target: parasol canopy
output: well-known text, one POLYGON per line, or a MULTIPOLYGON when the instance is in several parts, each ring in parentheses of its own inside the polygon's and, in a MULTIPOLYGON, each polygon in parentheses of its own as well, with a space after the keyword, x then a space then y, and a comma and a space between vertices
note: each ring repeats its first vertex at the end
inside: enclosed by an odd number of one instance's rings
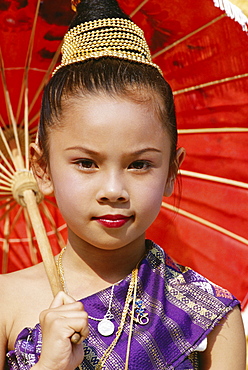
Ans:
MULTIPOLYGON (((119 0, 121 7, 144 31, 155 63, 159 65, 174 92, 179 132, 179 145, 186 148, 187 155, 182 167, 179 185, 174 197, 164 199, 158 218, 146 234, 157 242, 179 263, 190 266, 214 282, 227 288, 244 303, 248 288, 248 211, 248 175, 247 166, 248 156, 246 148, 248 133, 247 113, 248 93, 248 35, 238 23, 231 19, 210 0, 199 2, 192 0, 181 1, 163 2, 156 0, 119 0)), ((12 156, 17 152, 24 157, 24 168, 29 169, 27 142, 34 141, 38 123, 41 92, 57 62, 62 38, 73 15, 69 0, 44 1, 30 0, 7 0, 0 3, 0 54, 2 83, 0 87, 1 161, 0 230, 0 255, 2 272, 11 271, 29 266, 40 261, 36 238, 30 226, 31 221, 26 210, 13 197, 11 178, 14 173, 12 156), (4 144, 4 136, 9 144, 4 144)), ((53 198, 40 199, 39 208, 54 253, 58 253, 66 238, 66 227, 53 198)))

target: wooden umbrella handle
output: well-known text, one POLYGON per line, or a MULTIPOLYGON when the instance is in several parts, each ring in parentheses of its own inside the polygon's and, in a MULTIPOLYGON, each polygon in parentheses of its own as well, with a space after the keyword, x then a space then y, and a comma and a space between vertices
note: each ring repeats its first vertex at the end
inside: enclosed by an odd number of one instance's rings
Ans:
MULTIPOLYGON (((39 249, 42 257, 45 270, 49 281, 53 296, 57 295, 59 291, 63 291, 63 289, 56 266, 54 258, 42 219, 37 204, 38 187, 31 171, 29 171, 28 155, 29 151, 28 118, 29 114, 28 91, 27 80, 25 80, 25 93, 24 106, 25 112, 24 116, 25 134, 25 143, 26 167, 25 167, 20 143, 16 120, 14 116, 4 75, 2 74, 7 108, 13 129, 14 136, 14 140, 8 140, 6 139, 2 129, 0 127, 0 136, 2 140, 16 171, 14 175, 10 174, 11 185, 9 189, 17 203, 26 207, 28 212, 35 235, 37 239, 39 249)), ((72 343, 77 343, 81 336, 75 332, 71 338, 72 343)), ((5 163, 9 162, 4 156, 5 163)))
MULTIPOLYGON (((38 244, 47 276, 49 281, 53 296, 56 296, 59 291, 64 291, 59 277, 54 259, 50 245, 43 223, 38 207, 35 194, 34 194, 33 190, 25 190, 23 193, 24 199, 30 218, 38 244)), ((75 332, 71 338, 71 343, 78 343, 81 337, 80 334, 75 332)))
POLYGON ((35 235, 37 239, 38 245, 43 261, 46 273, 49 281, 53 296, 56 296, 59 291, 63 290, 57 270, 54 258, 46 232, 43 223, 38 207, 35 194, 34 194, 33 190, 25 190, 23 193, 24 199, 30 218, 35 235))

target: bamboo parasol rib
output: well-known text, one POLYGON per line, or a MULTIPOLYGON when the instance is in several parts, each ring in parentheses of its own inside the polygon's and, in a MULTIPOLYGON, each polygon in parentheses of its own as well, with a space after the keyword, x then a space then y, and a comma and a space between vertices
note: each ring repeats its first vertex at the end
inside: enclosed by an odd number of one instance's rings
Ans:
POLYGON ((186 170, 180 170, 180 173, 185 176, 192 177, 215 182, 225 184, 242 188, 247 189, 248 189, 248 184, 243 182, 233 180, 216 176, 209 175, 186 170))
MULTIPOLYGON (((4 129, 0 128, 0 137, 2 140, 2 144, 6 151, 8 157, 1 152, 1 157, 8 169, 1 164, 1 168, 6 175, 0 176, 0 195, 6 195, 7 202, 5 204, 6 211, 4 215, 5 219, 4 232, 5 239, 4 244, 4 254, 3 263, 6 263, 7 254, 9 247, 10 222, 8 216, 10 212, 17 204, 12 204, 11 198, 14 198, 18 204, 25 208, 24 213, 32 260, 35 264, 37 261, 32 244, 31 232, 28 226, 31 221, 31 223, 36 237, 46 273, 54 296, 63 289, 57 270, 49 241, 38 206, 43 198, 32 172, 29 168, 29 114, 49 77, 55 65, 60 54, 60 47, 57 51, 30 105, 28 99, 28 74, 30 69, 36 24, 39 11, 40 0, 38 0, 27 55, 21 91, 20 94, 16 118, 14 115, 8 90, 4 70, 4 64, 2 54, 0 49, 0 62, 1 74, 4 90, 4 94, 8 117, 11 127, 10 131, 14 135, 8 139, 4 135, 9 132, 8 126, 4 123, 4 129), (20 126, 24 128, 24 154, 22 151, 17 125, 21 109, 23 98, 24 100, 24 118, 20 126), (10 166, 9 161, 13 163, 14 169, 10 166), (11 200, 8 202, 8 195, 11 200)), ((44 212, 51 223, 54 230, 55 228, 55 223, 47 208, 43 207, 44 212)), ((77 343, 81 337, 77 332, 71 338, 72 343, 77 343)), ((56 234, 61 246, 62 238, 57 230, 56 234)))
POLYGON ((172 92, 174 96, 185 93, 200 89, 207 87, 216 85, 244 78, 246 78, 248 77, 248 73, 244 73, 246 74, 235 75, 237 76, 232 76, 217 80, 208 82, 194 86, 193 86, 176 91, 172 92))
POLYGON ((221 127, 217 128, 209 128, 191 129, 179 129, 178 132, 180 134, 195 134, 202 133, 200 134, 209 133, 237 133, 248 132, 248 128, 238 127, 221 127))
POLYGON ((132 12, 131 14, 130 12, 130 18, 132 18, 145 4, 150 0, 143 0, 132 12))
POLYGON ((200 32, 206 28, 213 25, 216 22, 220 20, 225 17, 226 17, 226 14, 223 14, 212 20, 206 24, 190 33, 173 43, 167 46, 156 53, 155 53, 152 55, 152 59, 154 59, 162 54, 166 52, 172 48, 183 42, 194 35, 200 32))
POLYGON ((177 208, 165 202, 162 202, 162 207, 179 214, 185 217, 195 221, 221 233, 232 238, 233 239, 238 241, 246 245, 248 245, 248 240, 224 228, 206 220, 189 212, 179 208, 177 208))
MULTIPOLYGON (((53 255, 38 207, 38 203, 42 200, 42 196, 38 188, 35 178, 29 168, 29 112, 30 110, 28 98, 28 75, 31 61, 35 30, 37 20, 40 0, 38 1, 28 50, 21 92, 16 117, 14 115, 8 90, 4 70, 4 64, 1 51, 0 52, 0 58, 1 76, 4 89, 4 94, 9 122, 9 126, 4 123, 3 128, 0 128, 0 138, 2 142, 2 148, 6 153, 5 155, 1 149, 0 156, 5 165, 0 164, 0 168, 2 172, 0 175, 0 194, 4 196, 6 200, 5 207, 6 213, 2 216, 6 218, 4 229, 4 233, 6 241, 4 246, 5 254, 4 261, 6 258, 6 253, 8 249, 8 237, 10 230, 9 213, 16 205, 13 199, 28 210, 23 212, 28 225, 30 219, 35 234, 52 291, 54 296, 62 289, 61 283, 58 275, 53 255), (17 124, 17 119, 19 119, 22 101, 24 98, 24 118, 23 122, 24 130, 24 154, 22 150, 17 124)), ((41 91, 56 61, 53 59, 50 68, 42 82, 41 91)), ((33 252, 31 254, 33 262, 37 261, 33 252)), ((30 248, 32 251, 32 242, 30 241, 30 248)), ((28 236, 31 233, 27 230, 28 236)))
MULTIPOLYGON (((6 140, 6 148, 9 148, 8 152, 11 152, 11 158, 15 167, 17 170, 14 175, 8 171, 4 171, 9 175, 9 179, 6 175, 7 181, 1 181, 1 184, 6 184, 7 186, 0 185, 0 190, 5 191, 10 197, 13 193, 13 197, 23 206, 27 207, 28 213, 37 239, 39 247, 43 260, 45 268, 53 294, 55 295, 62 289, 59 277, 58 276, 53 256, 48 239, 38 207, 37 202, 42 199, 32 173, 24 167, 24 160, 19 158, 19 151, 14 148, 12 153, 6 140), (17 168, 21 166, 21 168, 17 168)), ((14 203, 12 206, 8 206, 7 213, 16 205, 14 203)))
POLYGON ((16 120, 18 120, 20 114, 23 97, 23 95, 26 91, 28 84, 28 73, 29 71, 32 58, 33 45, 34 45, 35 32, 37 23, 38 16, 40 5, 41 0, 38 0, 37 3, 36 8, 33 25, 32 28, 28 48, 26 59, 25 68, 23 78, 23 82, 21 86, 21 88, 17 110, 16 120))

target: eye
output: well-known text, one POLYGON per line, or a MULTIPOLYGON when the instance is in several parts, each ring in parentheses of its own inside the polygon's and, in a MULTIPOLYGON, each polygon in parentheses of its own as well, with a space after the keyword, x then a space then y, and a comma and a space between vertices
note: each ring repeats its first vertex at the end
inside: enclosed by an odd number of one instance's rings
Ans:
POLYGON ((129 165, 128 169, 130 169, 140 171, 145 171, 151 168, 152 167, 152 163, 150 161, 144 160, 138 160, 133 162, 129 165))
POLYGON ((86 170, 93 170, 97 168, 98 168, 98 167, 94 161, 90 159, 79 159, 73 162, 81 169, 86 170))

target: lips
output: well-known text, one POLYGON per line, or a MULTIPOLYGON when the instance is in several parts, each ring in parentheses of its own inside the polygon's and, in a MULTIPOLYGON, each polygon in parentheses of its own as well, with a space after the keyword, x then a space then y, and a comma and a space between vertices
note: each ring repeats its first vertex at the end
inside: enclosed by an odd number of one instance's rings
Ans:
POLYGON ((93 217, 93 220, 95 220, 99 223, 105 227, 110 228, 119 228, 125 225, 132 217, 132 216, 130 217, 118 214, 116 215, 105 215, 98 217, 93 217))

